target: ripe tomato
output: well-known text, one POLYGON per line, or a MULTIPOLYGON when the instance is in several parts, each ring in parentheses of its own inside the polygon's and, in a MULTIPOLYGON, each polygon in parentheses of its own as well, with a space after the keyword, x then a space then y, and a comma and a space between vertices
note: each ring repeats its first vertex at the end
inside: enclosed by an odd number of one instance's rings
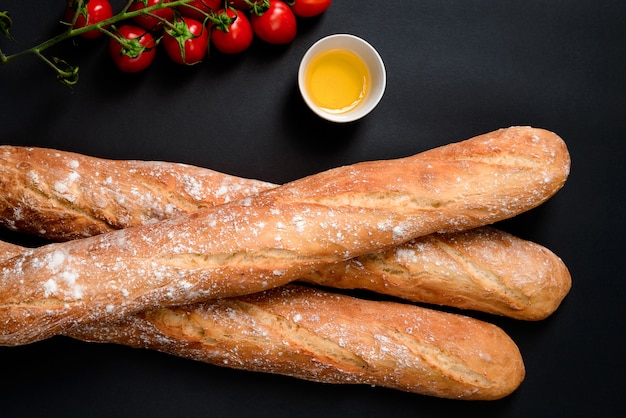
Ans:
POLYGON ((201 10, 201 11, 185 6, 180 6, 179 10, 182 15, 199 21, 203 23, 206 17, 205 13, 209 14, 212 12, 216 12, 221 9, 223 4, 223 0, 193 0, 186 4, 201 10))
POLYGON ((162 40, 165 49, 171 59, 178 64, 192 65, 201 62, 208 50, 208 30, 203 26, 202 22, 186 17, 183 16, 175 18, 173 22, 173 28, 167 27, 166 26, 162 40))
POLYGON ((211 41, 220 52, 227 54, 236 54, 244 51, 250 46, 253 40, 253 32, 250 22, 244 13, 230 8, 228 9, 223 9, 218 12, 218 19, 223 20, 229 20, 222 17, 224 14, 230 18, 234 18, 230 24, 226 25, 214 24, 211 30, 211 41))
POLYGON ((109 52, 115 64, 121 71, 132 73, 141 71, 150 66, 154 59, 156 43, 152 34, 146 29, 131 25, 124 25, 115 31, 119 39, 111 38, 109 42, 109 52))
MULTIPOLYGON (((148 14, 144 14, 134 17, 133 20, 139 26, 147 30, 155 30, 160 29, 163 25, 163 20, 170 21, 174 20, 174 10, 170 8, 164 8, 153 11, 150 15, 148 14)), ((171 0, 134 0, 131 4, 128 9, 131 12, 154 6, 162 2, 167 3, 171 0)))
MULTIPOLYGON (((112 6, 108 0, 87 0, 83 2, 82 6, 79 11, 76 0, 68 0, 65 7, 64 22, 71 23, 76 15, 76 20, 73 27, 77 29, 106 20, 113 16, 112 6)), ((95 39, 101 36, 103 33, 96 29, 83 33, 79 36, 89 39, 95 39)))
POLYGON ((291 42, 295 38, 297 30, 296 20, 295 16, 288 5, 282 1, 278 0, 269 0, 269 8, 259 14, 251 14, 251 21, 254 32, 260 39, 266 42, 274 44, 286 44, 291 42))
POLYGON ((301 17, 303 18, 316 16, 321 14, 327 10, 330 5, 332 0, 295 0, 291 6, 293 12, 297 17, 301 17))

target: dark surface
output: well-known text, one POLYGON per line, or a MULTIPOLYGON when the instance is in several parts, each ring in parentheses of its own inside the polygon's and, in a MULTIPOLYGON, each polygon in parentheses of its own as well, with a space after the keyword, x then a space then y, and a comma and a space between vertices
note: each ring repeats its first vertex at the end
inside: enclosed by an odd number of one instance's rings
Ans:
MULTIPOLYGON (((0 416, 92 416, 206 417, 211 416, 349 416, 611 417, 624 414, 625 326, 622 306, 626 296, 624 249, 624 183, 626 79, 626 3, 619 1, 445 1, 435 0, 371 2, 336 0, 324 17, 301 23, 298 38, 289 47, 271 47, 258 42, 239 58, 214 55, 202 65, 187 69, 170 64, 162 52, 149 72, 137 75, 118 74, 107 57, 104 41, 68 43, 53 52, 81 66, 81 81, 72 91, 58 84, 43 63, 28 57, 0 69, 0 126, 2 144, 45 146, 114 159, 154 159, 189 163, 240 176, 280 183, 340 165, 366 160, 401 157, 510 125, 531 125, 555 131, 567 141, 572 157, 572 172, 566 187, 544 206, 498 226, 548 247, 562 257, 572 272, 573 289, 555 315, 535 324, 480 315, 503 327, 519 345, 527 366, 527 378, 518 391, 502 401, 471 403, 438 399, 364 386, 333 386, 215 367, 157 353, 110 345, 88 344, 59 337, 26 346, 0 348, 0 416), (308 46, 326 34, 349 32, 367 39, 380 51, 388 70, 388 90, 376 111, 357 123, 340 127, 315 118, 300 99, 296 85, 297 64, 308 46)), ((20 46, 1 39, 0 46, 7 53, 39 42, 58 32, 59 1, 3 1, 0 9, 10 10, 15 21, 13 32, 20 46)), ((37 245, 39 241, 2 230, 0 238, 23 244, 37 245)))

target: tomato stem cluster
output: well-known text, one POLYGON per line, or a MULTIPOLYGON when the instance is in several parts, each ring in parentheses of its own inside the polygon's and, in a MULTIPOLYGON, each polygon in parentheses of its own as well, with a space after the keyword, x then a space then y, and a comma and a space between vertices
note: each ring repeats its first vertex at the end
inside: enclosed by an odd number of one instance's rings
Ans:
MULTIPOLYGON (((57 35, 39 44, 12 54, 6 54, 0 49, 0 67, 22 56, 34 56, 53 69, 61 83, 70 86, 77 84, 79 68, 59 58, 47 56, 44 52, 49 48, 74 37, 95 39, 103 35, 109 37, 109 52, 116 66, 124 72, 138 72, 146 68, 152 63, 157 45, 162 44, 169 57, 176 63, 190 65, 200 63, 209 50, 209 43, 223 54, 237 54, 248 48, 255 37, 270 44, 288 44, 296 37, 297 18, 305 18, 322 14, 329 6, 332 0, 127 0, 119 12, 114 13, 109 0, 66 0, 65 13, 61 22, 67 28, 57 35)), ((0 33, 13 41, 10 31, 13 21, 8 11, 0 11, 0 33)))
POLYGON ((255 15, 259 15, 259 16, 269 9, 270 5, 270 4, 269 0, 253 1, 249 0, 245 0, 245 2, 250 8, 250 13, 255 15))
MULTIPOLYGON (((44 55, 43 51, 62 42, 93 30, 97 30, 112 35, 106 28, 117 23, 137 16, 150 14, 160 9, 186 5, 193 0, 175 0, 167 3, 162 1, 157 4, 135 11, 128 11, 133 0, 127 2, 120 12, 109 18, 96 23, 86 25, 80 28, 74 27, 78 16, 85 0, 76 0, 76 12, 71 22, 65 22, 68 26, 68 30, 39 44, 32 47, 10 55, 6 55, 0 49, 0 65, 4 65, 20 57, 25 56, 33 55, 45 62, 48 65, 57 73, 57 79, 62 83, 68 86, 76 84, 78 80, 78 66, 73 66, 63 60, 56 57, 49 58, 44 55)), ((12 39, 10 29, 13 22, 7 10, 0 12, 0 30, 7 38, 12 39)))

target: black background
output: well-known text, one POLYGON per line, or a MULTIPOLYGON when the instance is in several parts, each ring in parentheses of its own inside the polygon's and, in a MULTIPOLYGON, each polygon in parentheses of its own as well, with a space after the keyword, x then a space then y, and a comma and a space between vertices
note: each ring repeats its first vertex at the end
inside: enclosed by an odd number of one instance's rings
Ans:
MULTIPOLYGON (((82 67, 80 82, 73 90, 59 85, 45 65, 31 56, 0 68, 0 137, 3 144, 44 146, 106 158, 164 160, 189 163, 240 176, 281 183, 329 168, 360 161, 401 157, 510 125, 531 125, 555 131, 568 143, 572 159, 572 172, 565 188, 543 206, 497 226, 546 246, 563 258, 572 273, 573 289, 558 311, 546 321, 529 323, 478 315, 499 325, 517 342, 526 362, 527 379, 513 395, 495 402, 449 401, 365 386, 334 386, 220 368, 157 353, 104 344, 90 344, 59 337, 25 346, 0 348, 0 416, 149 416, 153 417, 268 416, 404 416, 557 417, 617 416, 624 414, 625 324, 622 306, 626 296, 623 210, 624 202, 626 119, 626 3, 622 1, 583 0, 561 1, 452 1, 430 0, 372 2, 335 0, 325 16, 300 22, 298 38, 288 47, 275 47, 256 42, 243 56, 227 57, 214 53, 202 64, 188 69, 169 63, 162 50, 150 71, 136 75, 122 75, 109 62, 104 40, 68 42, 52 52, 82 67), (378 49, 388 69, 388 89, 376 110, 358 123, 338 126, 318 119, 302 103, 296 85, 297 66, 306 49, 321 36, 341 32, 362 36, 378 49)), ((1 39, 0 46, 6 53, 33 46, 59 32, 60 1, 2 1, 0 8, 12 11, 16 45, 1 39)), ((18 243, 37 245, 39 241, 2 230, 0 238, 18 243)))

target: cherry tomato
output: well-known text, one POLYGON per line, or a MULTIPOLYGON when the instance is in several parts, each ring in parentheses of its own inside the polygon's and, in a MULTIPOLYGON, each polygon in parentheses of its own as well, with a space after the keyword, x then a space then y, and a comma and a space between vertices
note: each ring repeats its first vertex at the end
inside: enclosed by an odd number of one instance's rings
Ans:
POLYGON ((201 10, 201 11, 189 7, 183 6, 179 6, 180 13, 184 16, 200 21, 200 22, 204 22, 206 15, 203 13, 208 13, 215 12, 222 8, 223 0, 194 0, 186 4, 201 10))
POLYGON ((166 27, 164 33, 162 40, 165 49, 171 59, 176 63, 190 65, 198 63, 205 57, 208 49, 208 30, 203 26, 202 22, 186 17, 182 16, 176 18, 173 22, 174 28, 166 27))
POLYGON ((321 14, 327 10, 330 5, 332 0, 295 0, 291 6, 293 12, 297 17, 301 17, 303 18, 316 16, 321 14))
POLYGON ((121 71, 132 73, 141 71, 150 66, 154 59, 156 43, 152 34, 145 29, 132 25, 124 25, 115 31, 119 39, 111 38, 109 42, 109 52, 115 64, 121 71))
POLYGON ((224 25, 216 24, 212 25, 211 34, 211 41, 217 49, 219 51, 226 54, 236 54, 244 51, 250 46, 253 40, 253 32, 250 22, 243 11, 237 11, 229 8, 220 10, 217 15, 218 19, 222 20, 221 16, 225 15, 235 19, 228 25, 224 25))
MULTIPOLYGON (((164 8, 153 11, 150 15, 148 14, 144 14, 134 17, 133 20, 139 26, 147 30, 155 30, 160 29, 163 25, 164 20, 167 21, 173 21, 174 17, 174 10, 170 8, 164 8)), ((171 0, 134 0, 131 4, 128 9, 131 12, 154 6, 162 2, 167 3, 171 0)))
POLYGON ((296 20, 295 16, 288 5, 282 1, 278 0, 269 0, 269 8, 259 14, 251 14, 251 23, 255 34, 263 41, 274 44, 286 44, 291 42, 295 38, 297 30, 296 20))
MULTIPOLYGON (((112 17, 113 13, 112 6, 108 0, 87 0, 83 2, 82 7, 78 11, 78 3, 74 0, 67 0, 64 18, 64 22, 71 23, 76 15, 76 20, 73 27, 76 29, 80 28, 103 21, 112 17)), ((95 39, 101 36, 103 33, 96 29, 83 33, 79 36, 89 39, 95 39)))

